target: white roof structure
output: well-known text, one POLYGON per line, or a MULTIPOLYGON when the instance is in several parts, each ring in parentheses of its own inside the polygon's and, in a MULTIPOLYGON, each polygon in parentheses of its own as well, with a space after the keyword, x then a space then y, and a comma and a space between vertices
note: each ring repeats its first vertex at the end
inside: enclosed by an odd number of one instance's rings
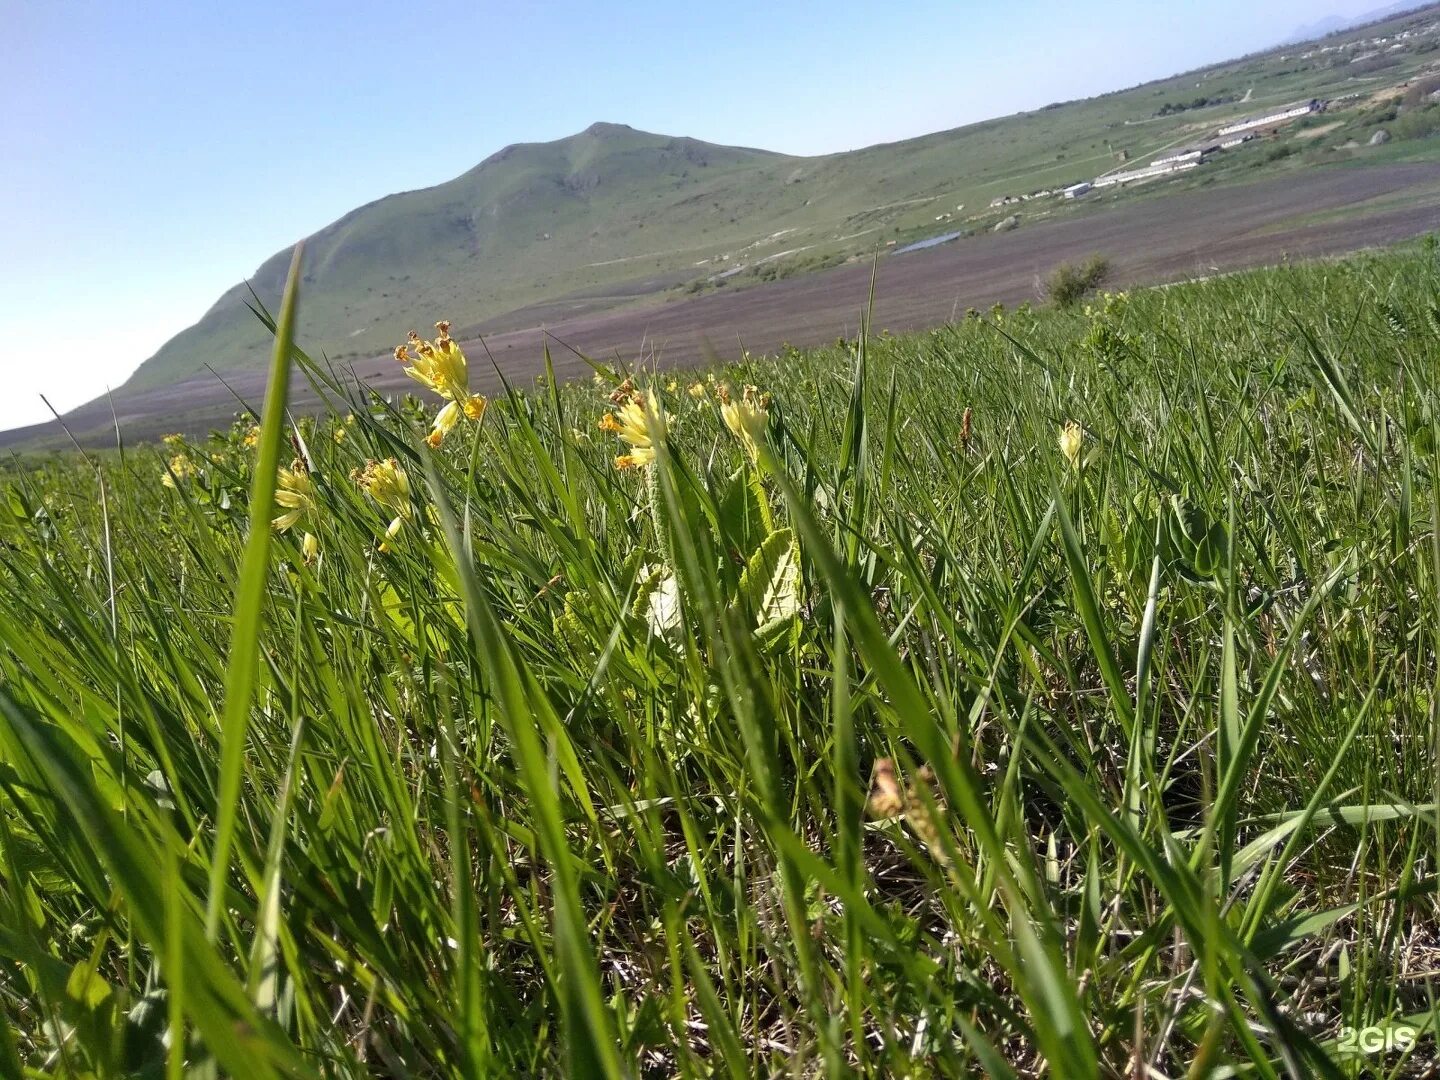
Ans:
POLYGON ((1217 134, 1222 137, 1281 122, 1321 110, 1321 106, 1319 100, 1312 100, 1307 102, 1283 107, 1270 113, 1243 119, 1219 129, 1217 134))

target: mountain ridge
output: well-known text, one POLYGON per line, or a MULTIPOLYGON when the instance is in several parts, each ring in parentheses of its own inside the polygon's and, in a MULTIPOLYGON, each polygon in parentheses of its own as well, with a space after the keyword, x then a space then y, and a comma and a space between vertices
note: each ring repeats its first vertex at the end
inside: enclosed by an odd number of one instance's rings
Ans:
MULTIPOLYGON (((354 303, 327 304, 327 296, 362 291, 390 301, 392 291, 381 283, 409 281, 427 256, 438 255, 443 268, 475 276, 474 259, 548 243, 553 232, 531 219, 564 217, 557 201, 574 216, 596 200, 600 188, 629 181, 643 171, 660 178, 713 168, 721 178, 738 167, 791 160, 787 155, 641 131, 627 125, 598 122, 573 135, 549 142, 515 143, 498 150, 464 173, 438 184, 385 195, 353 209, 306 237, 307 314, 313 328, 318 314, 322 339, 336 340, 338 324, 348 320, 353 336, 377 327, 399 341, 412 320, 408 305, 370 304, 364 312, 354 303), (385 273, 387 267, 399 267, 405 273, 385 273)), ((264 333, 245 306, 251 290, 268 306, 279 298, 289 257, 288 248, 265 259, 248 280, 227 289, 196 323, 180 332, 142 365, 121 390, 148 387, 211 366, 223 369, 262 359, 264 333), (179 358, 187 352, 195 358, 188 364, 179 358)), ((524 304, 524 290, 506 300, 502 289, 495 304, 462 304, 456 322, 472 321, 524 304)), ((455 290, 423 290, 428 300, 456 301, 455 290)), ((570 275, 572 288, 591 284, 581 275, 570 275)), ((634 256, 634 251, 618 251, 618 257, 634 256)), ((600 254, 615 256, 610 244, 600 254)))
POLYGON ((1347 16, 1332 14, 1298 27, 1279 44, 1292 45, 1316 40, 1423 9, 1428 4, 1414 0, 1400 0, 1381 8, 1377 8, 1356 16, 1347 16))
MULTIPOLYGON (((1298 66, 1275 50, 1093 97, 835 154, 804 156, 651 132, 602 120, 560 140, 510 143, 450 180, 373 199, 311 233, 306 242, 303 306, 306 347, 340 361, 383 357, 410 330, 447 318, 462 332, 533 317, 531 325, 625 305, 657 304, 692 293, 761 282, 872 255, 925 236, 982 231, 1015 214, 1011 203, 1040 192, 1021 212, 1026 224, 1057 214, 1086 213, 1123 195, 1113 190, 1073 204, 1054 198, 1061 188, 1156 156, 1263 106, 1346 91, 1350 72, 1335 58, 1298 66)), ((197 321, 170 339, 115 392, 121 396, 175 382, 210 369, 222 372, 260 368, 268 357, 269 337, 247 306, 251 289, 267 307, 277 304, 289 258, 288 248, 267 258, 248 279, 226 290, 197 321)), ((1204 182, 1249 175, 1239 163, 1207 167, 1204 182)), ((1226 162, 1268 164, 1250 147, 1226 157, 1226 162)))

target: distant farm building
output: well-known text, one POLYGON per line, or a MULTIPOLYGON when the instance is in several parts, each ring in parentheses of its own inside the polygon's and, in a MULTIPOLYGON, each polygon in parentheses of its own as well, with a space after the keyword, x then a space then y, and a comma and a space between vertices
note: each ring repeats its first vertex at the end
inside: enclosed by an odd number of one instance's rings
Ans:
MULTIPOLYGON (((1052 194, 1062 194, 1065 199, 1076 199, 1095 189, 1107 188, 1169 176, 1193 169, 1210 160, 1213 155, 1261 137, 1262 129, 1273 127, 1306 115, 1323 111, 1328 104, 1316 98, 1306 102, 1282 107, 1265 114, 1255 115, 1220 128, 1215 134, 1195 143, 1163 151, 1143 167, 1107 173, 1090 181, 1066 186, 1058 192, 1043 191, 1024 196, 1004 196, 991 201, 991 208, 996 209, 1017 202, 1052 194)), ((1115 159, 1122 161, 1128 159, 1128 152, 1111 150, 1115 159)))
POLYGON ((1154 159, 1149 163, 1149 167, 1157 167, 1192 162, 1198 162, 1203 156, 1200 150, 1186 149, 1169 153, 1161 157, 1154 159))
POLYGON ((1096 178, 1093 182, 1094 188, 1102 188, 1156 178, 1196 168, 1200 163, 1198 158, 1184 161, 1161 164, 1153 164, 1140 169, 1123 172, 1112 173, 1096 178))
POLYGON ((1208 141, 1171 151, 1151 161, 1149 166, 1169 165, 1202 161, 1209 155, 1218 151, 1222 148, 1222 143, 1219 137, 1208 141))
POLYGON ((1287 122, 1296 118, 1324 110, 1323 104, 1317 98, 1310 101, 1286 107, 1266 114, 1250 117, 1220 128, 1217 134, 1222 137, 1271 126, 1287 122))

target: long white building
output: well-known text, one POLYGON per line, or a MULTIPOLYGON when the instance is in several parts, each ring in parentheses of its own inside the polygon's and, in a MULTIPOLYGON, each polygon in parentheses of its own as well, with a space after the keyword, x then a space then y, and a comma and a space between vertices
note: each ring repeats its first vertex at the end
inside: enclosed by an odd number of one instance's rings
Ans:
POLYGON ((1301 116, 1320 111, 1323 106, 1318 100, 1313 99, 1307 102, 1289 106, 1271 113, 1244 119, 1220 128, 1217 134, 1223 137, 1285 122, 1301 116))
POLYGON ((1093 188, 1101 188, 1159 177, 1196 168, 1200 163, 1197 159, 1159 164, 1153 164, 1140 169, 1124 172, 1111 173, 1097 178, 1093 181, 1093 188))
POLYGON ((1170 151, 1165 154, 1150 161, 1150 166, 1156 166, 1181 163, 1191 161, 1203 161, 1206 157, 1222 148, 1221 141, 1219 137, 1170 151))

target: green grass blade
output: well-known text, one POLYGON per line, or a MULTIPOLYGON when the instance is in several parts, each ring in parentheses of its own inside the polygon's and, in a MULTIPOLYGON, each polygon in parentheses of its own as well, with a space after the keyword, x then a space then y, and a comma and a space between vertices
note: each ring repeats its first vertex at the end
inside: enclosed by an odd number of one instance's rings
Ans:
POLYGON ((223 912, 226 876, 230 868, 230 854, 238 815, 253 692, 256 679, 269 564, 276 477, 280 462, 289 378, 290 353, 294 337, 303 248, 297 244, 292 257, 274 343, 265 405, 251 491, 248 537, 236 592, 235 616, 223 703, 222 746, 216 809, 215 837, 211 860, 205 931, 212 941, 217 937, 223 912))

